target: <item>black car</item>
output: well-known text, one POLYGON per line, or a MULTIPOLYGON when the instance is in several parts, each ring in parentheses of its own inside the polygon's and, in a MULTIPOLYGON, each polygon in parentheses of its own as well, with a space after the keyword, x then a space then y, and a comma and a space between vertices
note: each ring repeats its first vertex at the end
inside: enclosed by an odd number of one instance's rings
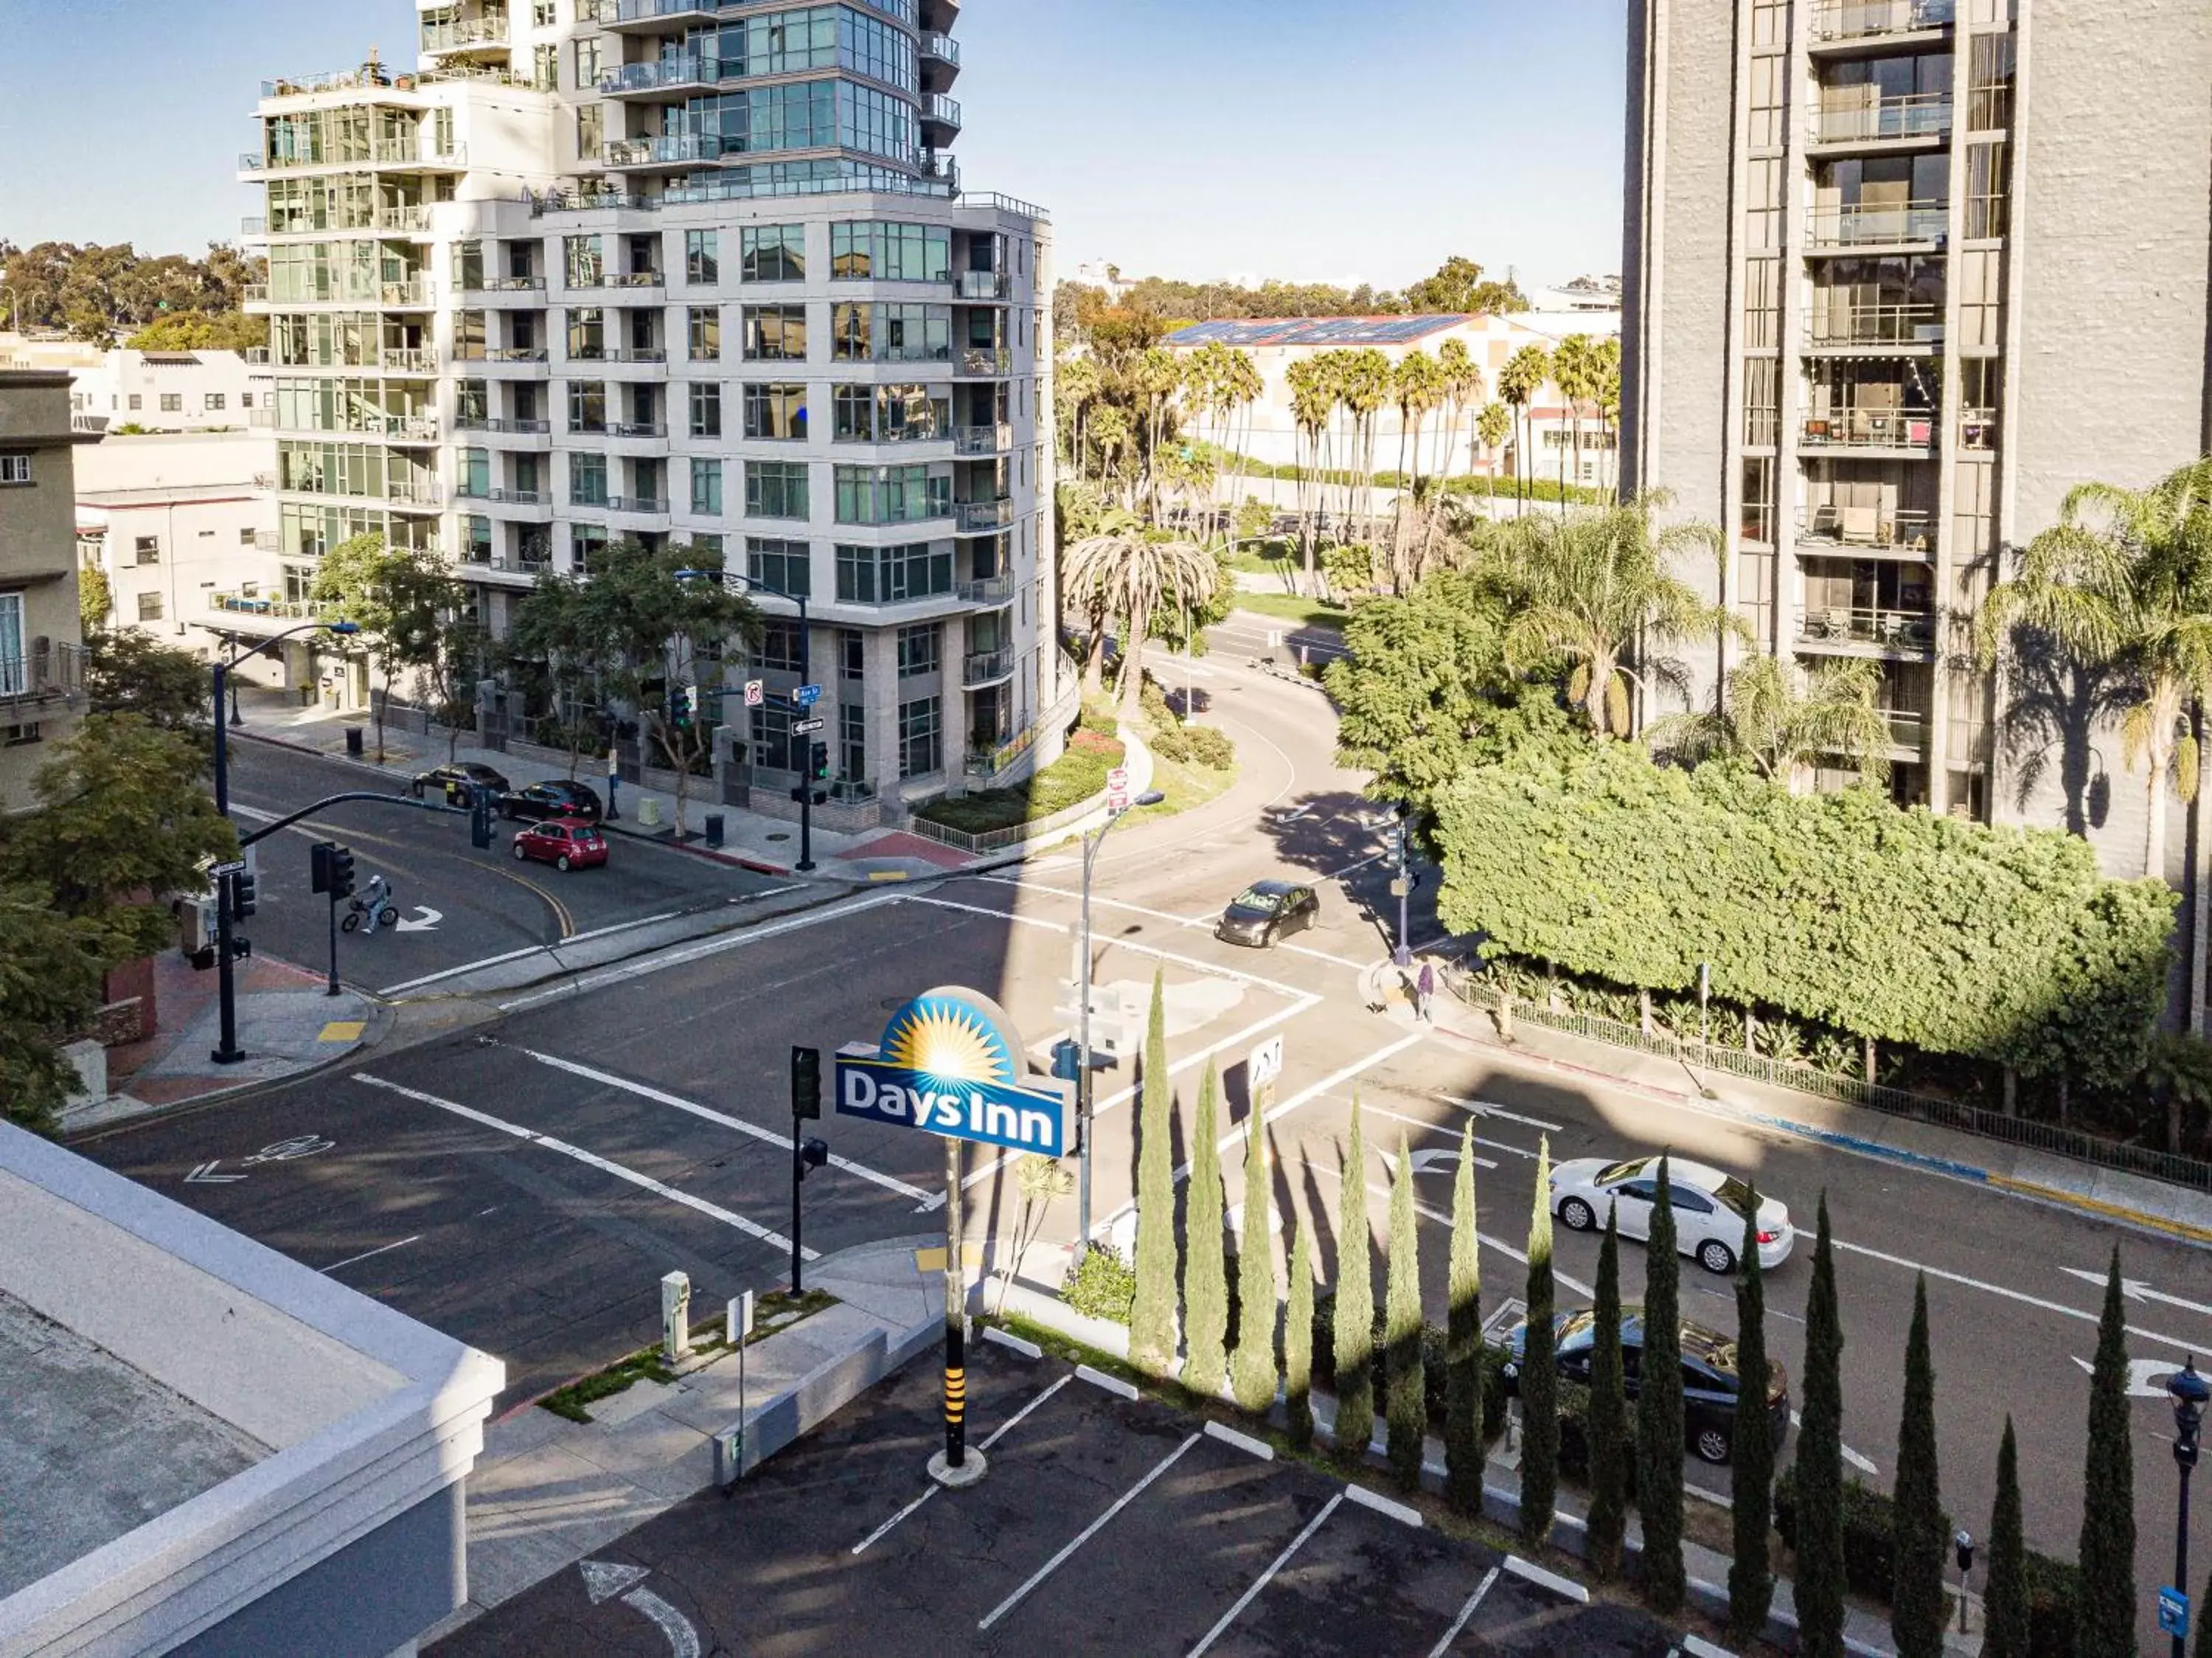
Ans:
POLYGON ((603 814, 601 801, 591 786, 577 781, 554 779, 500 793, 495 808, 502 818, 541 821, 558 818, 576 818, 590 822, 599 822, 603 814))
MULTIPOLYGON (((1718 1464, 1729 1461, 1739 1385, 1735 1341, 1703 1326, 1684 1320, 1680 1329, 1686 1435, 1691 1448, 1701 1460, 1718 1464)), ((1556 1367, 1561 1376, 1588 1386, 1595 1341, 1595 1318, 1588 1308, 1555 1315, 1556 1367)), ((1623 1308, 1621 1340, 1626 1391, 1632 1400, 1638 1394, 1644 1335, 1640 1307, 1630 1303, 1623 1308)), ((1768 1423, 1773 1445, 1778 1451, 1789 1429, 1790 1408, 1785 1369, 1778 1361, 1769 1360, 1766 1393, 1768 1423)), ((1520 1363, 1525 1351, 1526 1322, 1516 1326, 1507 1340, 1510 1354, 1504 1374, 1509 1389, 1517 1393, 1520 1363)))
POLYGON ((1258 948, 1271 946, 1279 936, 1312 927, 1318 917, 1318 901, 1313 888, 1280 881, 1267 880, 1252 883, 1225 908, 1213 935, 1224 942, 1258 948))
POLYGON ((512 785, 506 776, 489 765, 476 762, 443 765, 413 777, 410 790, 418 800, 434 791, 441 793, 448 805, 466 805, 468 791, 474 786, 487 787, 498 795, 509 791, 512 785))

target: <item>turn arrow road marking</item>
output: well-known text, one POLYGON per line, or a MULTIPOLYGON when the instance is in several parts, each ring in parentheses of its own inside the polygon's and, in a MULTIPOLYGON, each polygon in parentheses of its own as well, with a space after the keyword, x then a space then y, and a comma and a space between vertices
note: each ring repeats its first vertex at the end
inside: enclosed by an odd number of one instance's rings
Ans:
POLYGON ((426 905, 416 907, 415 917, 419 918, 403 917, 397 923, 397 930, 402 933, 434 930, 443 918, 441 911, 426 905))
MULTIPOLYGON (((2129 1375, 2126 1392, 2129 1397, 2165 1399, 2170 1396, 2164 1380, 2179 1373, 2181 1368, 2170 1361, 2131 1359, 2128 1362, 2129 1375)), ((2094 1362, 2074 1355, 2074 1361, 2085 1373, 2094 1375, 2094 1362)))
POLYGON ((203 1163, 193 1169, 185 1178, 185 1183, 225 1183, 246 1179, 246 1176, 242 1173, 221 1174, 216 1173, 221 1160, 212 1160, 203 1163))
POLYGON ((668 1641, 672 1658, 700 1658, 701 1649, 697 1632, 684 1615, 658 1594, 641 1586, 649 1573, 647 1568, 588 1560, 579 1564, 588 1598, 596 1606, 618 1595, 622 1601, 653 1622, 668 1641))
MULTIPOLYGON (((2212 1306, 2191 1301, 2150 1288, 2145 1282, 2124 1277, 2121 1281, 2124 1297, 2131 1301, 2153 1301, 2212 1317, 2212 1306)), ((2073 1268, 2061 1268, 2069 1275, 2100 1287, 2107 1282, 2106 1272, 2073 1268)))

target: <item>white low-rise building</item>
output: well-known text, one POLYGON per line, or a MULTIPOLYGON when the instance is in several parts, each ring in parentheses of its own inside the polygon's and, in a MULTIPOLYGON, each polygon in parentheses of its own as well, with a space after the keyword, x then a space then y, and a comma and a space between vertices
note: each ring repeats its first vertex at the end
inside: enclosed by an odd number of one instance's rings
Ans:
POLYGON ((119 347, 109 349, 65 338, 27 337, 0 332, 0 365, 67 370, 72 376, 70 411, 81 426, 164 433, 232 430, 269 426, 271 416, 264 350, 139 350, 119 347))

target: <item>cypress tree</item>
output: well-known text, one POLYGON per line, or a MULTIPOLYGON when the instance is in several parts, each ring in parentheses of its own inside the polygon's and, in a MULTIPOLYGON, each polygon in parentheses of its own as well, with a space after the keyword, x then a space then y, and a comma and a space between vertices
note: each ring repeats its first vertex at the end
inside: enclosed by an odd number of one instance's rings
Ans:
POLYGON ((1375 1332, 1364 1154, 1358 1099, 1354 1094, 1346 1158, 1342 1171, 1337 1266, 1334 1288, 1334 1379, 1337 1405, 1335 1439, 1339 1457, 1355 1462, 1364 1459, 1374 1433, 1374 1407, 1372 1363, 1375 1332))
POLYGON ((1480 1283, 1472 1119, 1465 1125, 1455 1183, 1448 1287, 1445 1447, 1447 1502, 1464 1515, 1481 1513, 1484 1466, 1480 1283))
POLYGON ((1226 1379, 1227 1294, 1224 1232, 1224 1195, 1218 1144, 1218 1082, 1214 1065, 1209 1061, 1200 1082, 1192 1153, 1192 1175, 1187 1200, 1184 1280, 1185 1385, 1208 1398, 1219 1395, 1226 1379))
POLYGON ((2208 1614, 2207 1608, 2212 1608, 2212 1576, 2209 1576, 2203 1597, 2197 1603, 2192 1613, 2196 1622, 2197 1632, 2193 1651, 2194 1658, 2212 1658, 2212 1614, 2208 1614))
POLYGON ((1814 1261, 1807 1306, 1806 1352, 1802 1420, 1796 1457, 1796 1552, 1794 1597, 1800 1625, 1799 1650, 1803 1658, 1842 1658, 1845 1580, 1842 1515, 1843 1496, 1840 1372, 1843 1338, 1836 1289, 1829 1220, 1823 1191, 1820 1204, 1814 1261))
POLYGON ((1273 1262, 1272 1197, 1261 1113, 1255 1110, 1249 1115, 1243 1174, 1243 1232, 1239 1259, 1239 1311, 1237 1345, 1231 1366, 1231 1387, 1241 1408, 1255 1414, 1266 1411, 1274 1399, 1279 1378, 1275 1343, 1277 1300, 1273 1262))
POLYGON ((1525 1298, 1528 1310, 1519 1384, 1522 1411, 1520 1501, 1520 1533, 1531 1544, 1548 1541, 1555 1511, 1559 1438, 1554 1317, 1555 1289, 1549 1190, 1548 1138, 1540 1138, 1528 1240, 1525 1298))
POLYGON ((1609 1204, 1599 1260, 1593 1306, 1594 1335, 1589 1423, 1590 1501, 1588 1531, 1591 1562, 1602 1576, 1614 1577, 1620 1570, 1627 1514, 1629 1485, 1627 1411, 1620 1332, 1621 1307, 1617 1216, 1609 1204))
POLYGON ((2029 1596, 2025 1578, 2025 1546, 2016 1442, 2013 1421, 2008 1413, 1998 1457, 1996 1494, 1990 1531, 1984 1599, 1984 1634, 1982 1658, 2030 1658, 2029 1596))
POLYGON ((1731 1490, 1734 1555, 1729 1573, 1729 1629, 1735 1646, 1747 1649, 1765 1630, 1772 1597, 1773 1576, 1769 1550, 1774 1450, 1768 1417, 1767 1383, 1770 1368, 1765 1346, 1763 1271, 1757 1247, 1759 1197, 1754 1189, 1747 1205, 1737 1283, 1739 1397, 1732 1428, 1731 1490))
POLYGON ((1682 1551, 1684 1420, 1680 1352, 1680 1267, 1667 1157, 1658 1164, 1657 1189, 1648 1240, 1647 1278, 1643 1316, 1644 1340, 1638 1403, 1638 1508, 1643 1521, 1642 1587, 1644 1598, 1656 1610, 1669 1614, 1681 1608, 1686 1590, 1682 1551))
POLYGON ((2136 1539, 2123 1289, 2118 1247, 2113 1249, 2091 1381, 2085 1478, 2085 1506, 2077 1556, 2081 1583, 2075 1627, 2075 1651, 2082 1658, 2112 1658, 2136 1652, 2134 1570, 2136 1539))
POLYGON ((1284 1333, 1284 1376, 1288 1437, 1293 1448, 1303 1450, 1310 1448, 1315 1433, 1311 1402, 1314 1289, 1310 1253, 1303 1230, 1295 1231, 1290 1245, 1289 1289, 1284 1333))
POLYGON ((1422 1311, 1413 1173, 1407 1146, 1401 1134, 1390 1200, 1385 1338, 1388 1457, 1395 1478, 1410 1490, 1419 1487, 1426 1423, 1425 1377, 1421 1346, 1422 1311))
POLYGON ((1130 1322, 1132 1361, 1141 1369, 1163 1378, 1171 1373, 1176 1342, 1176 1256, 1169 1069, 1164 1036, 1164 978, 1156 970, 1144 1055, 1140 1092, 1134 1295, 1130 1322))
POLYGON ((1905 1361, 1904 1405, 1899 1435, 1898 1471, 1892 1508, 1893 1567, 1891 1624, 1899 1658, 1941 1658, 1947 1614, 1942 1575, 1947 1541, 1941 1505, 1934 1407, 1934 1377, 1929 1343, 1924 1274, 1918 1277, 1905 1361))

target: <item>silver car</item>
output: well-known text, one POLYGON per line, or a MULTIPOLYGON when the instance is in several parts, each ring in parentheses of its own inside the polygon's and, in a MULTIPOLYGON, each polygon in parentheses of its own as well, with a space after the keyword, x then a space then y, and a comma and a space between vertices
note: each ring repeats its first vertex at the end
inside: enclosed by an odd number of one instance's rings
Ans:
MULTIPOLYGON (((1659 1157, 1649 1156, 1619 1161, 1589 1157, 1564 1162, 1551 1170, 1550 1205, 1563 1225, 1585 1233, 1601 1228, 1609 1208, 1616 1216, 1622 1237, 1648 1240, 1656 1197, 1659 1157)), ((1752 1189, 1741 1179, 1705 1165, 1676 1158, 1668 1162, 1669 1192, 1680 1253, 1694 1257, 1707 1271, 1722 1276, 1733 1272, 1737 1265, 1752 1189)), ((1786 1206, 1771 1197, 1759 1199, 1756 1239, 1761 1268, 1771 1270, 1788 1258, 1795 1240, 1786 1206)))

